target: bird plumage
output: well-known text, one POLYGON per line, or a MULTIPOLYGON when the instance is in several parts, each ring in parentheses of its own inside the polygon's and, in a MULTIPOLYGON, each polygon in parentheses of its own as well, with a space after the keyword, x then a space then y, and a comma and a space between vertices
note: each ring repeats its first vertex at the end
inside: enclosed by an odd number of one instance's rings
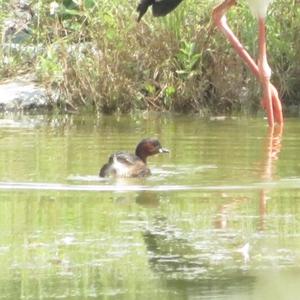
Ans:
POLYGON ((258 18, 261 17, 265 17, 267 13, 267 11, 269 4, 273 1, 271 0, 247 0, 247 2, 253 15, 258 18))
POLYGON ((151 5, 152 7, 152 13, 154 17, 156 17, 165 16, 177 7, 183 0, 141 0, 137 8, 137 12, 139 12, 139 15, 137 21, 139 22, 143 16, 147 11, 147 10, 151 5))
POLYGON ((151 174, 150 170, 147 165, 147 157, 160 153, 165 153, 170 152, 161 146, 160 142, 156 139, 147 138, 140 141, 136 148, 135 154, 122 151, 116 152, 110 155, 108 162, 103 165, 98 176, 103 177, 107 177, 111 176, 116 177, 144 177, 151 174))

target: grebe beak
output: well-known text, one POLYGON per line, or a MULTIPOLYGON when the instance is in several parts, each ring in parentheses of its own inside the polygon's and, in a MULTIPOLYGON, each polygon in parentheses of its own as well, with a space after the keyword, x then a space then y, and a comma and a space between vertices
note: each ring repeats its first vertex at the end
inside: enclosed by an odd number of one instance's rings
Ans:
POLYGON ((169 150, 165 148, 160 148, 159 151, 159 153, 169 153, 169 150))

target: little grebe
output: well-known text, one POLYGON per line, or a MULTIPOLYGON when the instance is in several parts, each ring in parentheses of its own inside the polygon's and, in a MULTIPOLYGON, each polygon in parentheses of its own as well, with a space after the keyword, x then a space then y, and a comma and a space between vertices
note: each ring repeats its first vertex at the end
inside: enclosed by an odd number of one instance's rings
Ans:
POLYGON ((101 177, 106 177, 110 176, 119 177, 143 177, 151 174, 150 170, 147 166, 147 157, 159 153, 167 153, 170 151, 162 147, 160 143, 157 139, 148 138, 142 140, 137 146, 134 154, 129 153, 125 152, 117 152, 112 154, 109 158, 108 163, 104 164, 101 169, 99 175, 101 177))

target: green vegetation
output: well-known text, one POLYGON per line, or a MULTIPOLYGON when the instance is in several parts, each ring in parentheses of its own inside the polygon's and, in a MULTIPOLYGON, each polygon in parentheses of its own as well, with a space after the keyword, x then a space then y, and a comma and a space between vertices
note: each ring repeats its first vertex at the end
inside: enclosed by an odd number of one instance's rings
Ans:
MULTIPOLYGON (((34 20, 31 26, 32 34, 28 44, 42 45, 44 50, 34 57, 13 53, 8 56, 0 50, 0 77, 5 78, 20 72, 36 70, 39 80, 50 89, 54 87, 60 91, 63 107, 67 106, 76 109, 84 108, 106 113, 121 112, 128 112, 138 109, 163 110, 185 112, 197 112, 203 115, 223 113, 253 113, 258 110, 260 99, 260 86, 232 50, 223 36, 216 30, 211 21, 211 11, 215 2, 204 0, 186 0, 173 12, 165 18, 153 18, 149 11, 140 23, 136 23, 137 15, 135 11, 138 0, 85 0, 79 6, 70 0, 63 1, 55 16, 49 14, 50 0, 33 2, 34 20)), ((300 4, 295 0, 278 0, 270 7, 268 21, 268 40, 269 62, 273 69, 273 80, 284 100, 284 107, 300 103, 300 4)), ((228 14, 228 19, 234 30, 245 44, 250 53, 256 55, 256 43, 257 37, 256 22, 243 1, 228 14)), ((0 23, 4 19, 9 7, 2 4, 0 23)))

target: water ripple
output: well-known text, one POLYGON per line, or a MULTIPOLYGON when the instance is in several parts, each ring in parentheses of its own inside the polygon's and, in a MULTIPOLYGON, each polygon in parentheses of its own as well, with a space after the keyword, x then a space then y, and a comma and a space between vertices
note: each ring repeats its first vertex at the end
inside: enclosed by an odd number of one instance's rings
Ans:
POLYGON ((59 183, 28 182, 0 182, 0 190, 26 190, 71 191, 97 192, 101 191, 106 192, 120 192, 143 191, 214 191, 247 190, 276 189, 300 189, 300 179, 287 180, 285 179, 277 181, 267 182, 261 182, 242 185, 175 185, 166 184, 150 186, 150 185, 130 184, 130 179, 116 180, 111 184, 97 185, 93 184, 87 185, 63 184, 59 183))

